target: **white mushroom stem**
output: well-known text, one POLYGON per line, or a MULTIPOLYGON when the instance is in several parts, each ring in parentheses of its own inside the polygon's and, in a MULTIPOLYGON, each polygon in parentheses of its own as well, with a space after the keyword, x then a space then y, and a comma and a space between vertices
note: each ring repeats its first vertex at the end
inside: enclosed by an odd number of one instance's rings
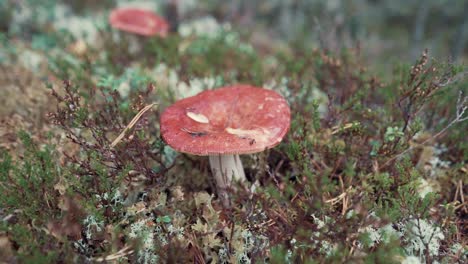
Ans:
POLYGON ((220 198, 224 205, 228 207, 230 204, 230 200, 228 194, 228 190, 234 186, 233 182, 241 182, 241 183, 246 181, 244 170, 239 155, 235 154, 235 155, 209 155, 210 166, 216 182, 217 187, 217 191, 220 198))

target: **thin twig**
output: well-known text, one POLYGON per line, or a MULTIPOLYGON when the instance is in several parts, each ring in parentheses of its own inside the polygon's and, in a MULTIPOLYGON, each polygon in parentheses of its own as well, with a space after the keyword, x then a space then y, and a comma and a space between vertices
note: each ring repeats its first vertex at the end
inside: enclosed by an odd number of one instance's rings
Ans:
POLYGON ((94 258, 91 260, 98 262, 106 262, 116 260, 127 255, 129 255, 133 253, 134 251, 130 246, 126 246, 117 252, 113 254, 104 257, 100 257, 94 258))
POLYGON ((138 121, 144 113, 150 109, 155 105, 157 105, 156 103, 152 103, 152 104, 146 106, 141 110, 138 113, 124 129, 116 139, 112 142, 110 146, 113 148, 114 147, 120 142, 125 135, 127 131, 131 129, 138 121))
MULTIPOLYGON (((468 120, 468 116, 464 117, 463 117, 465 113, 468 109, 468 96, 463 97, 463 93, 460 90, 459 95, 459 96, 457 100, 456 111, 456 116, 450 123, 437 133, 434 136, 430 137, 424 141, 420 144, 418 146, 423 146, 429 142, 437 138, 447 131, 447 130, 455 124, 463 121, 468 120)), ((413 145, 408 148, 407 149, 391 158, 384 163, 381 168, 388 166, 391 162, 400 157, 404 155, 415 148, 416 146, 417 145, 413 145)))

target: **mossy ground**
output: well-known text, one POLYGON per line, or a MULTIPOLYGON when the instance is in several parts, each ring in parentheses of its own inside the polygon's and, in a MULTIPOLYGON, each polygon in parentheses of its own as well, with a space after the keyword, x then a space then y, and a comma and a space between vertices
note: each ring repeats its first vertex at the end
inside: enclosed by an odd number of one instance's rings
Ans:
MULTIPOLYGON (((395 70, 378 76, 370 62, 363 62, 361 50, 351 48, 336 52, 310 48, 307 43, 296 42, 284 44, 274 39, 261 45, 251 45, 249 36, 238 33, 235 27, 215 25, 216 30, 205 34, 196 30, 189 35, 173 33, 167 38, 144 38, 110 29, 104 16, 96 18, 93 42, 54 27, 54 18, 22 23, 16 32, 11 9, 3 8, 10 20, 0 23, 0 50, 0 150, 0 260, 9 263, 101 262, 238 263, 264 262, 273 263, 313 263, 338 262, 395 263, 417 261, 450 263, 467 261, 467 198, 468 152, 467 85, 463 67, 430 59, 425 51, 413 64, 384 65, 395 70), (216 194, 206 158, 177 154, 160 139, 158 122, 161 111, 176 100, 201 91, 236 83, 248 83, 276 90, 288 99, 292 112, 291 130, 281 144, 260 154, 243 156, 247 177, 258 185, 254 193, 241 189, 232 194, 233 208, 223 208, 216 194), (109 146, 142 108, 153 103, 158 104, 145 113, 114 147, 109 146)), ((109 0, 97 8, 104 11, 112 6, 109 0)), ((85 14, 90 2, 76 8, 85 14)))

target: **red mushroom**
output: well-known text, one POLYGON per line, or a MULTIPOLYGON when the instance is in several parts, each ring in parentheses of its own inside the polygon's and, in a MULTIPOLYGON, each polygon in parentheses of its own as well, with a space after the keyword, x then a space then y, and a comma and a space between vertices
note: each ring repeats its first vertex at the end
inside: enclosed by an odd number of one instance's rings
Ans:
POLYGON ((280 95, 274 91, 247 85, 236 85, 202 92, 195 96, 183 99, 178 101, 163 112, 160 122, 162 137, 168 145, 180 152, 196 155, 209 156, 210 166, 216 182, 219 196, 225 205, 229 206, 229 200, 227 196, 227 189, 231 187, 233 179, 240 182, 245 181, 245 176, 239 154, 257 153, 273 147, 280 143, 290 127, 290 110, 286 100, 280 95))
POLYGON ((151 36, 158 35, 162 37, 166 37, 168 33, 169 29, 169 25, 167 21, 163 18, 157 15, 150 11, 142 9, 134 8, 117 8, 112 11, 109 18, 109 22, 112 27, 125 31, 145 36, 151 36))

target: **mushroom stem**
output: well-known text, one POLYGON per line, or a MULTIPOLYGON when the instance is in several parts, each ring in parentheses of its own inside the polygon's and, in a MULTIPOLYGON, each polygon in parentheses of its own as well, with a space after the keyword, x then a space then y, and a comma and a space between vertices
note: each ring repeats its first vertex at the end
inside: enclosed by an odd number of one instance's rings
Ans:
POLYGON ((224 206, 228 207, 230 204, 228 193, 228 189, 233 187, 232 181, 239 182, 245 182, 246 179, 243 167, 239 155, 235 154, 235 155, 209 155, 210 166, 216 182, 218 195, 223 203, 224 206))

